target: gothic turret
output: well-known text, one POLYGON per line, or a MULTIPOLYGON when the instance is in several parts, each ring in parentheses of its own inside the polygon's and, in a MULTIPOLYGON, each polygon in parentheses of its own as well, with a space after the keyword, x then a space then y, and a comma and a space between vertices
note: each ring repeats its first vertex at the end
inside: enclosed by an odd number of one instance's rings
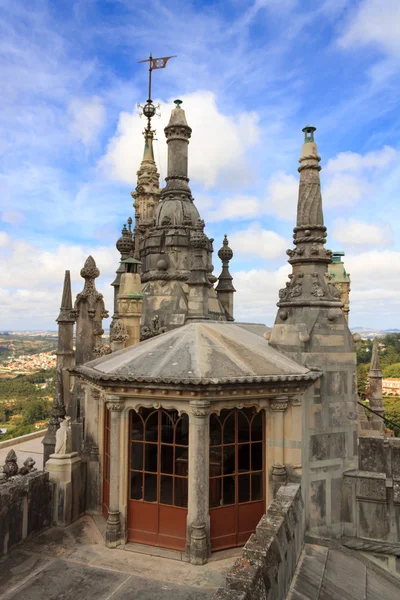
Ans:
POLYGON ((66 412, 70 403, 70 390, 69 373, 66 371, 73 366, 75 361, 75 354, 73 346, 73 331, 75 319, 72 315, 72 297, 71 288, 70 271, 66 270, 65 275, 60 312, 57 319, 58 327, 58 344, 57 353, 55 391, 51 415, 47 432, 43 440, 44 450, 44 465, 50 456, 54 452, 55 444, 56 432, 59 427, 60 421, 65 418, 66 412))
POLYGON ((153 146, 154 132, 151 128, 150 119, 148 125, 143 133, 145 140, 144 152, 142 162, 137 173, 137 185, 135 191, 131 193, 134 200, 135 216, 134 239, 134 257, 139 260, 139 253, 140 243, 147 230, 153 226, 155 210, 160 198, 161 191, 159 185, 159 175, 154 158, 153 146))
POLYGON ((218 251, 218 255, 222 263, 222 271, 218 279, 218 286, 215 288, 219 299, 224 309, 228 321, 234 321, 233 314, 233 295, 236 291, 232 283, 233 278, 229 271, 229 263, 233 256, 233 252, 229 246, 227 236, 225 233, 222 248, 218 251))
POLYGON ((194 203, 189 185, 188 170, 188 146, 192 131, 186 120, 185 112, 181 107, 181 101, 177 100, 165 131, 168 147, 168 173, 166 179, 166 187, 162 190, 160 201, 156 208, 153 226, 145 232, 140 242, 140 258, 142 265, 143 302, 142 333, 143 338, 183 325, 188 314, 188 282, 193 264, 195 264, 197 272, 205 273, 207 292, 203 298, 204 316, 214 319, 225 320, 225 313, 213 287, 214 279, 212 263, 212 241, 204 234, 204 224, 194 203), (205 242, 201 252, 202 265, 200 269, 199 261, 200 251, 191 241, 201 239, 205 242), (157 324, 156 330, 153 323, 157 324))
POLYGON ((342 310, 343 305, 337 287, 326 277, 332 254, 325 246, 327 234, 323 216, 320 182, 320 159, 314 139, 315 127, 308 126, 303 129, 305 137, 299 162, 300 178, 296 226, 294 230, 294 249, 288 251, 292 272, 285 287, 279 291, 278 313, 271 334, 269 344, 303 364, 321 371, 323 376, 302 399, 304 415, 302 426, 302 489, 305 496, 307 527, 310 531, 336 536, 341 534, 340 514, 335 509, 342 504, 342 472, 357 467, 357 428, 356 355, 354 341, 342 310))

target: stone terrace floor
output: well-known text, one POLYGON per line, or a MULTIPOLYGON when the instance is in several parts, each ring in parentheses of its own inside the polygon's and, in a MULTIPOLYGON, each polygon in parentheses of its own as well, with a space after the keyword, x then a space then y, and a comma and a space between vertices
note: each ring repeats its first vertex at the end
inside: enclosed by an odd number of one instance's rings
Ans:
MULTIPOLYGON (((65 529, 54 527, 22 544, 10 552, 8 556, 0 560, 0 600, 7 600, 148 600, 209 600, 216 589, 224 583, 225 576, 240 551, 217 553, 207 565, 195 566, 182 561, 180 553, 168 552, 163 553, 176 558, 169 558, 139 553, 134 545, 128 544, 125 548, 107 549, 100 531, 101 520, 95 519, 100 525, 100 530, 91 517, 86 516, 65 529)), ((157 552, 157 549, 142 548, 143 552, 157 552)))
POLYGON ((306 544, 304 548, 297 567, 296 573, 286 600, 398 600, 400 596, 400 580, 388 574, 378 572, 356 557, 355 553, 336 550, 321 546, 306 544))

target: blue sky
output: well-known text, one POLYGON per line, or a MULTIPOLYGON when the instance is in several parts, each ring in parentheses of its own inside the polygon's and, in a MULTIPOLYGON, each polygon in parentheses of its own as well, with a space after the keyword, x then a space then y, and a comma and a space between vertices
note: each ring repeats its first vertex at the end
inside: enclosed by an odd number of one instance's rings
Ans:
MULTIPOLYGON (((182 98, 193 133, 189 149, 189 173, 196 202, 217 250, 226 231, 235 254, 230 268, 235 276, 237 319, 273 323, 278 292, 288 273, 285 250, 290 247, 297 196, 297 168, 302 139, 301 128, 310 123, 317 127, 316 138, 321 156, 324 209, 329 249, 346 251, 345 264, 352 277, 351 325, 400 329, 398 282, 400 277, 399 211, 400 183, 400 116, 398 94, 400 79, 400 5, 398 0, 260 0, 189 1, 95 0, 70 1, 0 0, 0 5, 0 232, 0 329, 55 328, 64 269, 70 268, 75 294, 83 287, 79 272, 87 254, 92 253, 102 273, 98 285, 111 309, 111 283, 118 259, 115 243, 124 220, 133 213, 131 196, 143 148, 142 121, 135 106, 147 98, 147 69, 137 62, 149 56, 177 55, 164 70, 154 72, 154 99, 161 103, 161 117, 154 122, 157 130, 156 159, 162 176, 166 176, 166 146, 163 131, 175 98, 182 98)), ((214 259, 217 275, 220 267, 217 255, 214 259)))

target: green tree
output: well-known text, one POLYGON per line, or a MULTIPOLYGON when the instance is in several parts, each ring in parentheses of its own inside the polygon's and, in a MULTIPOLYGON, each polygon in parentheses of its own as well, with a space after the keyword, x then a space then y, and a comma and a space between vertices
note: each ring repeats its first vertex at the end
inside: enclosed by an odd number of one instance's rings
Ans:
POLYGON ((392 421, 396 426, 394 426, 388 423, 388 427, 393 430, 396 437, 400 437, 400 397, 384 397, 383 401, 385 409, 385 412, 384 416, 392 421))
POLYGON ((382 373, 384 378, 400 378, 400 362, 398 362, 390 365, 384 368, 382 373))
POLYGON ((359 364, 357 367, 357 389, 359 397, 362 399, 366 397, 368 392, 369 384, 368 372, 369 370, 369 365, 365 364, 359 364))
POLYGON ((32 424, 38 421, 47 420, 50 416, 52 403, 45 399, 37 399, 26 404, 22 414, 23 418, 23 423, 26 425, 32 424))

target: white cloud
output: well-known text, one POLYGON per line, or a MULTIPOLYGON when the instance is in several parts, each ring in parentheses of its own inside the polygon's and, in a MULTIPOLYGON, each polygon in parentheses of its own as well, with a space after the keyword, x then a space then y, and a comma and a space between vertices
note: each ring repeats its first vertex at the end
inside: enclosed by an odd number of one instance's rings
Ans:
POLYGON ((207 222, 215 222, 225 220, 250 219, 260 217, 263 209, 262 204, 258 198, 254 196, 245 196, 240 195, 225 199, 219 202, 213 201, 208 197, 200 195, 196 197, 195 202, 198 209, 202 217, 207 222))
POLYGON ((5 248, 9 245, 11 240, 9 236, 4 232, 0 232, 0 248, 5 248))
POLYGON ((24 216, 21 212, 14 210, 7 210, 1 213, 1 220, 6 223, 13 225, 15 224, 19 224, 23 221, 25 217, 24 216))
POLYGON ((339 44, 344 48, 348 48, 373 44, 377 46, 387 54, 400 58, 400 38, 399 34, 400 14, 400 3, 396 0, 362 0, 353 14, 345 32, 339 40, 339 44))
MULTIPOLYGON (((215 94, 208 91, 198 91, 182 97, 187 120, 193 131, 189 147, 189 175, 192 180, 210 188, 222 182, 227 186, 243 185, 249 182, 252 170, 245 152, 258 142, 260 132, 258 122, 258 115, 253 112, 243 112, 233 116, 228 116, 222 113, 217 105, 215 94)), ((140 134, 144 127, 144 121, 139 119, 137 113, 130 114, 123 111, 120 116, 115 136, 109 142, 107 151, 100 163, 114 179, 135 185, 136 181, 136 172, 140 165, 143 152, 143 142, 140 134)), ((158 142, 155 143, 155 159, 164 177, 166 176, 166 156, 167 150, 163 130, 168 123, 172 107, 171 102, 167 103, 161 102, 161 120, 154 119, 153 125, 157 130, 158 142)))
POLYGON ((290 266, 286 264, 277 270, 253 269, 249 271, 241 271, 233 273, 233 282, 237 291, 234 300, 235 305, 234 312, 236 321, 245 321, 262 322, 268 325, 272 325, 275 318, 277 309, 276 304, 279 299, 278 294, 278 290, 283 287, 290 271, 290 266))
POLYGON ((337 219, 334 223, 332 231, 332 236, 337 242, 351 246, 363 246, 383 248, 391 245, 393 241, 393 234, 390 226, 385 224, 378 224, 363 222, 352 218, 347 220, 343 219, 337 219))
POLYGON ((352 206, 356 204, 364 197, 372 195, 377 187, 382 173, 398 160, 398 152, 390 146, 385 146, 381 149, 363 154, 352 152, 341 152, 335 158, 329 159, 323 171, 323 206, 328 207, 352 206))
POLYGON ((71 132, 87 147, 91 145, 97 141, 98 136, 105 124, 106 112, 100 98, 95 96, 89 99, 85 99, 75 98, 71 100, 68 110, 71 118, 70 127, 71 132))
POLYGON ((242 256, 259 256, 265 259, 275 259, 282 256, 288 246, 288 242, 278 234, 272 231, 263 229, 259 223, 251 223, 247 229, 233 233, 229 235, 229 241, 231 246, 234 250, 235 255, 242 256))
POLYGON ((351 275, 350 315, 352 322, 356 324, 362 320, 366 323, 379 319, 390 318, 386 322, 398 327, 398 318, 400 307, 400 297, 398 291, 398 283, 400 279, 400 252, 389 250, 372 250, 353 256, 349 255, 344 258, 346 269, 351 275))
POLYGON ((391 165, 397 159, 397 153, 395 149, 389 146, 384 146, 382 149, 369 152, 364 155, 350 151, 339 153, 334 159, 329 159, 325 168, 325 172, 331 174, 347 172, 359 172, 365 169, 383 169, 391 165))
POLYGON ((265 213, 274 215, 281 219, 294 221, 296 214, 299 181, 292 175, 288 175, 283 172, 277 172, 270 177, 267 187, 266 197, 266 201, 263 208, 265 213))
POLYGON ((57 317, 59 309, 65 269, 70 269, 74 297, 83 287, 84 282, 80 275, 80 270, 89 254, 93 254, 100 272, 100 276, 96 283, 98 290, 104 295, 107 309, 112 313, 113 304, 111 282, 118 264, 118 256, 116 250, 111 247, 86 248, 81 246, 63 244, 50 250, 45 250, 22 240, 13 240, 3 232, 0 232, 0 262, 2 266, 0 273, 0 329, 19 329, 33 327, 36 322, 39 328, 46 327, 56 328, 54 321, 57 317))

